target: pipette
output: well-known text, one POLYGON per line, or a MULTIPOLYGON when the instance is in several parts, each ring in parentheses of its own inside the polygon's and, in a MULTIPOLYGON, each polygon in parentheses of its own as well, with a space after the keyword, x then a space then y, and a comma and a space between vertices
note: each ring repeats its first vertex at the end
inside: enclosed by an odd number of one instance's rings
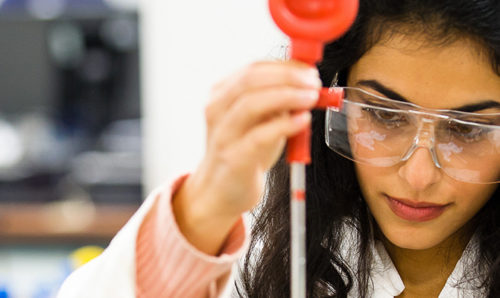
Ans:
MULTIPOLYGON (((324 44, 338 38, 347 31, 354 21, 358 10, 358 0, 269 0, 269 7, 272 17, 279 28, 290 37, 290 58, 314 65, 322 59, 324 44)), ((290 261, 291 267, 291 298, 306 298, 306 292, 306 192, 305 166, 311 162, 310 151, 310 138, 311 130, 310 126, 288 140, 287 149, 287 161, 290 165, 290 182, 291 236, 290 261)), ((328 92, 328 88, 323 88, 320 93, 320 99, 316 108, 340 107, 343 96, 340 92, 328 92)))

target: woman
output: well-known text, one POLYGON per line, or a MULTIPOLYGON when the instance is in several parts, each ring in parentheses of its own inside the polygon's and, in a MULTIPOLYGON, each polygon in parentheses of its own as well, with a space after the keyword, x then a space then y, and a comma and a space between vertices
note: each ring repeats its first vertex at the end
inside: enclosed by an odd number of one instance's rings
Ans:
MULTIPOLYGON (((338 41, 327 46, 319 70, 322 83, 344 86, 345 102, 343 111, 329 110, 325 121, 325 112, 313 112, 312 163, 307 170, 307 293, 311 297, 500 297, 500 208, 498 184, 500 176, 500 5, 499 1, 361 0, 359 15, 352 29, 338 41)), ((137 291, 141 297, 148 297, 148 287, 160 286, 165 297, 199 296, 220 292, 238 249, 245 249, 240 215, 258 205, 264 189, 262 181, 265 173, 278 160, 269 174, 265 198, 257 212, 250 247, 234 290, 242 297, 289 297, 289 198, 287 165, 279 157, 287 138, 304 128, 311 119, 308 110, 314 106, 321 83, 315 69, 293 62, 264 62, 254 64, 214 87, 211 102, 207 108, 207 153, 197 170, 172 188, 173 198, 169 224, 177 227, 190 244, 166 257, 143 249, 148 230, 153 230, 160 213, 170 208, 170 192, 150 204, 153 208, 142 212, 134 224, 139 232, 137 248, 137 291), (145 283, 145 261, 141 254, 156 260, 164 276, 145 283), (225 263, 221 270, 206 269, 208 264, 225 263), (189 272, 199 280, 191 279, 174 268, 189 272)), ((167 247, 177 246, 172 232, 166 238, 167 247)))

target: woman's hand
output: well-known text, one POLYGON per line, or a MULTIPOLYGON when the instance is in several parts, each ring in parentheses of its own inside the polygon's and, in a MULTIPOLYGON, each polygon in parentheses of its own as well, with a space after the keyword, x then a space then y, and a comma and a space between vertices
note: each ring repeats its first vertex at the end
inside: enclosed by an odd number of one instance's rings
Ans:
POLYGON ((279 158, 288 137, 293 136, 306 127, 311 118, 309 110, 313 108, 317 100, 321 82, 316 69, 296 62, 260 62, 251 65, 214 86, 211 95, 211 99, 205 111, 207 128, 206 154, 198 168, 185 182, 174 198, 173 205, 175 216, 181 230, 188 240, 199 249, 210 254, 217 253, 235 222, 239 219, 242 213, 255 207, 262 198, 265 174, 279 158))

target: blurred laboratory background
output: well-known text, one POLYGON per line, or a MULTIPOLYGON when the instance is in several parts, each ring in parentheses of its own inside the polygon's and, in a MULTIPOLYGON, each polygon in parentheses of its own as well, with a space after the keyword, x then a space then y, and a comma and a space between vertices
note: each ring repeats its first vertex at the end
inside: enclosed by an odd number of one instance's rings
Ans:
POLYGON ((209 99, 210 89, 213 84, 248 63, 258 59, 274 59, 282 57, 286 51, 286 39, 273 24, 267 10, 267 0, 217 0, 213 1, 141 0, 0 0, 0 298, 54 298, 62 281, 76 268, 101 253, 115 234, 129 219, 152 189, 182 174, 194 170, 205 149, 204 106, 209 99))
POLYGON ((0 0, 0 297, 53 297, 61 281, 82 261, 99 253, 99 247, 104 247, 140 204, 142 196, 141 119, 139 72, 139 34, 137 7, 132 1, 78 0, 0 0), (85 250, 74 251, 85 245, 85 250))

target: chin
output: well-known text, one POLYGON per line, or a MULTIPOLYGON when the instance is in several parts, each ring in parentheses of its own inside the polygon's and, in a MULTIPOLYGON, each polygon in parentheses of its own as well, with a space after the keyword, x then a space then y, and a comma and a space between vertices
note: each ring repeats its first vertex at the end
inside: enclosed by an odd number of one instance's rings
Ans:
POLYGON ((400 248, 406 249, 417 250, 423 250, 432 248, 440 244, 444 239, 436 239, 439 237, 434 237, 427 232, 429 231, 383 231, 385 238, 392 244, 400 248))
POLYGON ((394 245, 400 248, 412 250, 424 250, 429 249, 435 246, 437 244, 422 243, 424 242, 418 241, 405 239, 401 241, 393 241, 390 238, 389 241, 394 245))

